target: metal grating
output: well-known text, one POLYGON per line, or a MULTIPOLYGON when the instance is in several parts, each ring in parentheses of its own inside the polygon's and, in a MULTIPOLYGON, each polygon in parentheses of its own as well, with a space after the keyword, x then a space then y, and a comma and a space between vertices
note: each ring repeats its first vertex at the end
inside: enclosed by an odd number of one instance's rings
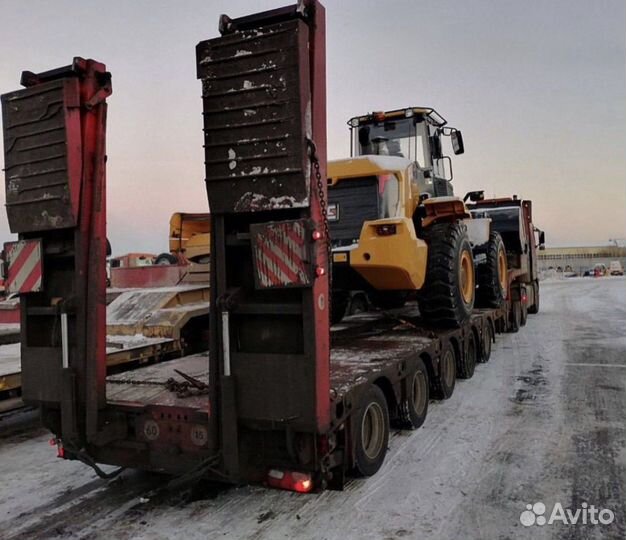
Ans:
POLYGON ((210 206, 212 213, 254 212, 268 210, 305 207, 309 205, 310 164, 305 147, 311 132, 308 55, 308 28, 302 21, 294 20, 255 29, 241 31, 199 43, 197 50, 198 77, 203 81, 204 137, 206 179, 210 206))

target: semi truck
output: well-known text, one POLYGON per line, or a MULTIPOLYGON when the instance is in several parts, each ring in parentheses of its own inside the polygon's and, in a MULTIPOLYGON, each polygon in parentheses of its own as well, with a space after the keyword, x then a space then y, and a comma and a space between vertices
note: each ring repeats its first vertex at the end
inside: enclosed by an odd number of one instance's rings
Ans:
POLYGON ((229 483, 256 482, 300 492, 328 488, 341 489, 349 475, 374 475, 384 462, 391 426, 417 430, 426 419, 430 398, 450 399, 457 378, 471 378, 477 362, 487 362, 496 333, 511 327, 507 307, 473 309, 468 319, 455 328, 427 326, 410 304, 402 311, 349 318, 332 332, 329 311, 331 239, 328 222, 326 140, 325 12, 318 0, 307 0, 292 6, 237 18, 220 17, 219 36, 199 43, 196 49, 197 74, 202 90, 206 181, 210 209, 211 253, 209 327, 209 350, 124 374, 105 377, 105 165, 106 101, 111 92, 111 78, 103 63, 76 57, 71 65, 43 73, 22 73, 23 89, 2 95, 8 219, 23 249, 28 248, 41 280, 23 279, 19 258, 8 262, 8 280, 20 280, 22 359, 23 400, 40 408, 43 423, 52 433, 59 457, 84 462, 105 478, 127 467, 164 472, 188 480, 203 478, 229 483), (106 473, 101 464, 118 465, 118 470, 106 473))

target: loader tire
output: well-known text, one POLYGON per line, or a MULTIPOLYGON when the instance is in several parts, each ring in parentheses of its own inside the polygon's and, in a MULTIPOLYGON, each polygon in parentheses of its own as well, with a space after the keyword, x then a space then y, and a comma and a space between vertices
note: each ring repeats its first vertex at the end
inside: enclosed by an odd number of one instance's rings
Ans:
POLYGON ((342 321, 346 314, 347 309, 349 301, 349 296, 345 293, 333 293, 331 300, 331 311, 330 315, 331 319, 331 325, 335 325, 342 321))
POLYGON ((534 281, 532 285, 533 291, 534 303, 530 306, 528 308, 528 313, 531 314, 537 314, 539 311, 539 283, 536 279, 536 281, 534 281))
POLYGON ((425 281, 418 294, 418 302, 420 314, 429 323, 444 327, 459 327, 468 320, 474 307, 475 291, 475 279, 472 252, 465 225, 460 221, 435 224, 425 229, 423 237, 428 246, 428 257, 425 281))
POLYGON ((355 472, 362 476, 371 476, 379 470, 385 459, 389 437, 389 413, 384 393, 378 386, 371 384, 362 397, 361 406, 356 416, 355 443, 355 472))
POLYGON ((486 262, 476 265, 476 281, 477 285, 476 298, 476 305, 479 307, 490 308, 497 308, 502 307, 506 299, 507 287, 507 259, 505 247, 501 235, 495 231, 490 234, 490 238, 483 251, 486 256, 486 262))

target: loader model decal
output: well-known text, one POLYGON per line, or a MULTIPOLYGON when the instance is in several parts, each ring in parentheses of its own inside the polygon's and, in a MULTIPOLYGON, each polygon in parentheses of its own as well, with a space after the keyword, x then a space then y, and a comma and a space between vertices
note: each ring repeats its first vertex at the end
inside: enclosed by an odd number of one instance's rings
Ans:
POLYGON ((42 290, 42 253, 40 240, 23 240, 15 242, 5 243, 6 263, 6 288, 9 293, 23 293, 37 292, 42 290))
POLYGON ((252 225, 251 229, 256 284, 258 288, 297 287, 309 286, 311 282, 311 271, 309 247, 306 237, 306 223, 302 220, 284 222, 252 225))

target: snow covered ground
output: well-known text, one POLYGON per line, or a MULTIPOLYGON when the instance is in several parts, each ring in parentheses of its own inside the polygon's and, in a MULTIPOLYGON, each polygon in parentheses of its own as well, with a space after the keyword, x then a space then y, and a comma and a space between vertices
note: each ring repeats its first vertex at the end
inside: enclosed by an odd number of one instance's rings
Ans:
POLYGON ((165 479, 157 475, 128 471, 114 481, 101 480, 80 463, 58 460, 48 443, 49 435, 36 427, 33 413, 20 413, 0 421, 0 538, 119 538, 123 539, 216 538, 394 539, 399 538, 477 539, 532 538, 626 538, 626 278, 588 279, 543 282, 540 313, 531 317, 521 333, 499 335, 490 363, 478 366, 472 380, 459 381, 451 400, 432 403, 425 426, 416 432, 398 432, 392 437, 385 465, 373 478, 353 480, 345 491, 303 495, 249 486, 221 491, 164 491, 165 479), (547 518, 556 502, 573 511, 585 504, 612 510, 616 517, 611 525, 566 525, 557 523, 524 527, 519 514, 536 501, 545 503, 547 518))

